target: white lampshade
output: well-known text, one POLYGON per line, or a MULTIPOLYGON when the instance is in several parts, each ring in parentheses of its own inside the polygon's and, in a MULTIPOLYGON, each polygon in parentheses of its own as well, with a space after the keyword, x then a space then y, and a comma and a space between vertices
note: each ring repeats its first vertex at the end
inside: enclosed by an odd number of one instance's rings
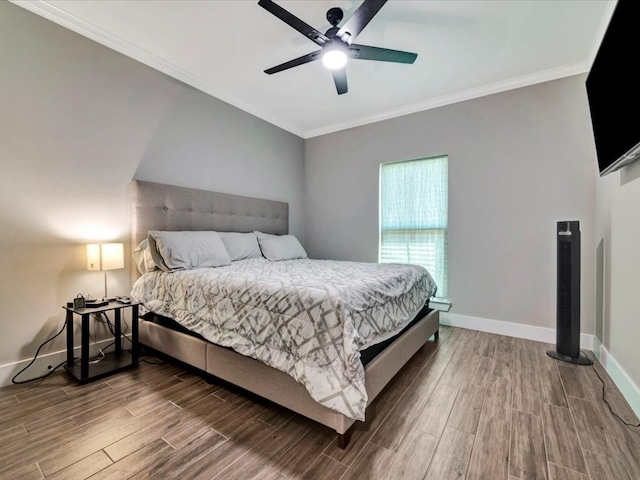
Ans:
POLYGON ((103 299, 110 300, 107 294, 107 270, 124 269, 124 249, 122 243, 105 243, 103 244, 87 244, 87 269, 94 271, 104 271, 104 295, 103 299))
POLYGON ((103 244, 87 244, 87 269, 94 271, 104 271, 124 268, 124 249, 122 243, 107 243, 103 244))

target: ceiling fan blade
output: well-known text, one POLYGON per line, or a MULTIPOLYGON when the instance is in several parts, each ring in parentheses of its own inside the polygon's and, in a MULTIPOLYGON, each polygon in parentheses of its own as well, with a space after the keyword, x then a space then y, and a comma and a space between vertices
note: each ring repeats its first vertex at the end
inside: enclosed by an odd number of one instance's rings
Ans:
POLYGON ((301 65, 314 61, 321 58, 321 50, 307 54, 279 65, 275 66, 264 71, 266 73, 270 75, 276 73, 301 65))
POLYGON ((364 1, 339 30, 336 35, 344 41, 350 44, 355 38, 367 25, 387 1, 388 0, 364 0, 364 1))
POLYGON ((339 69, 331 70, 337 91, 338 95, 341 95, 348 92, 347 82, 346 67, 339 69))
POLYGON ((331 40, 322 33, 304 22, 271 0, 259 0, 258 4, 265 9, 305 36, 318 45, 322 46, 331 40))
POLYGON ((354 44, 349 47, 349 55, 351 58, 358 59, 380 61, 399 63, 412 64, 417 59, 417 54, 409 52, 389 49, 369 46, 356 44, 354 44))

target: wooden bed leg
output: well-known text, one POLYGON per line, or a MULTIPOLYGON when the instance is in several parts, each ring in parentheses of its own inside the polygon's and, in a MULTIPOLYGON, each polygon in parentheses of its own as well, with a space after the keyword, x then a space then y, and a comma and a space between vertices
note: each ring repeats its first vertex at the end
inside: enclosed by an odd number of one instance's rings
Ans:
POLYGON ((353 425, 343 434, 338 434, 338 447, 341 449, 346 449, 350 442, 353 429, 353 425))
POLYGON ((434 334, 434 339, 436 342, 439 338, 439 328, 434 334))

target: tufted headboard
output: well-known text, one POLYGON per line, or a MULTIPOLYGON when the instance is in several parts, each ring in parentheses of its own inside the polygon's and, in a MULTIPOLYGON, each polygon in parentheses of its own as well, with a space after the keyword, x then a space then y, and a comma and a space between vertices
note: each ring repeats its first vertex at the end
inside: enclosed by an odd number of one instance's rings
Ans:
MULTIPOLYGON (((288 203, 273 201, 164 184, 135 180, 129 184, 129 194, 131 209, 131 250, 135 249, 138 244, 146 238, 149 230, 184 231, 208 230, 242 232, 260 231, 273 234, 288 234, 288 203)), ((136 280, 140 275, 132 261, 132 278, 136 280)))

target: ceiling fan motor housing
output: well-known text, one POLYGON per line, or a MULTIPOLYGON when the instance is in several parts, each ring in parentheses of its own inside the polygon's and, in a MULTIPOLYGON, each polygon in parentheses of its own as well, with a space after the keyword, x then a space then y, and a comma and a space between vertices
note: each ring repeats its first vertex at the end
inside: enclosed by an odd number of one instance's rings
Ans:
POLYGON ((334 27, 335 27, 342 21, 344 14, 342 9, 338 7, 333 7, 327 11, 326 17, 330 24, 334 27))

